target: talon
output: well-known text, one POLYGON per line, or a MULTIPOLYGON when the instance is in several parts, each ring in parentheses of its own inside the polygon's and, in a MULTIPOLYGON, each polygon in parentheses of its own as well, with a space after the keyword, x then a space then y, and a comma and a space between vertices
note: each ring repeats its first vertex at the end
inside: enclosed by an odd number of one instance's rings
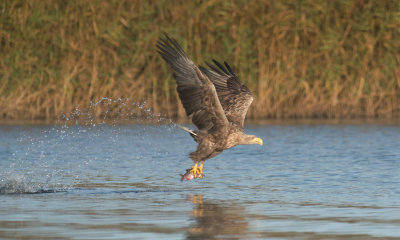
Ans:
POLYGON ((201 162, 200 166, 199 167, 199 176, 198 177, 202 179, 204 175, 203 172, 203 166, 204 162, 201 162))
POLYGON ((189 180, 198 178, 202 179, 204 177, 203 170, 203 163, 205 162, 201 162, 199 167, 197 162, 192 168, 188 169, 187 169, 185 174, 181 175, 181 181, 186 180, 184 179, 189 180))
POLYGON ((195 179, 196 178, 197 178, 199 173, 198 164, 197 163, 191 168, 190 172, 192 172, 195 179))

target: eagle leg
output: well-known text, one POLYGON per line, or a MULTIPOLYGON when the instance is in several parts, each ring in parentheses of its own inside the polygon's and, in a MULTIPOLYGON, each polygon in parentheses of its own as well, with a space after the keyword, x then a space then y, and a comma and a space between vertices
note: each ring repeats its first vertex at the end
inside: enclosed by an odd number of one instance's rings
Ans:
POLYGON ((190 170, 189 168, 189 172, 192 173, 193 173, 193 177, 194 179, 199 178, 203 178, 203 166, 204 162, 203 161, 199 164, 201 165, 199 167, 197 162, 190 170))
POLYGON ((200 168, 198 167, 198 163, 197 163, 191 168, 190 172, 192 172, 194 177, 194 178, 198 178, 200 173, 200 168))

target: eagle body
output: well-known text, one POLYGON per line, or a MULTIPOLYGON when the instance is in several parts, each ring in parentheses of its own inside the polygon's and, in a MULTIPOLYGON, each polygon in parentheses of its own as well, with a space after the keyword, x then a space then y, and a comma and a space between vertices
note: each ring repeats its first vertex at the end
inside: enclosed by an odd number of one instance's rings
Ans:
POLYGON ((201 163, 200 172, 202 177, 202 168, 204 161, 220 154, 223 150, 228 149, 240 144, 258 144, 262 145, 262 140, 254 135, 246 135, 243 129, 244 121, 248 109, 253 100, 253 97, 249 89, 242 83, 229 65, 225 61, 223 65, 213 59, 214 64, 206 63, 208 68, 195 65, 191 59, 185 53, 176 40, 165 34, 165 38, 161 38, 157 45, 158 51, 164 60, 170 65, 174 72, 173 75, 177 85, 177 91, 187 115, 191 117, 193 124, 197 127, 196 131, 181 127, 191 135, 198 144, 197 148, 195 152, 190 153, 190 158, 196 163, 190 172, 195 172, 196 179, 197 164, 201 163))

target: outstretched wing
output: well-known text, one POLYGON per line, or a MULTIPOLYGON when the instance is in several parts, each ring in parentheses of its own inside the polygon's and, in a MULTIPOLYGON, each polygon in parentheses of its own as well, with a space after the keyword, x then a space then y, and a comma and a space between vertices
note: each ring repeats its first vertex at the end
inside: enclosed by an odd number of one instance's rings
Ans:
POLYGON ((175 39, 169 37, 165 33, 165 38, 159 40, 157 45, 158 51, 166 62, 171 66, 174 71, 174 75, 177 85, 177 91, 188 116, 192 115, 192 121, 199 130, 205 130, 209 133, 216 131, 224 127, 228 126, 229 123, 219 100, 215 87, 211 81, 200 70, 185 53, 175 39))
POLYGON ((228 64, 224 61, 225 67, 215 60, 213 60, 215 65, 210 64, 206 62, 207 66, 211 69, 207 69, 203 67, 200 67, 201 71, 210 79, 215 86, 219 99, 224 111, 228 121, 240 127, 243 127, 246 114, 249 107, 253 100, 253 97, 250 91, 246 86, 241 83, 239 79, 228 64))

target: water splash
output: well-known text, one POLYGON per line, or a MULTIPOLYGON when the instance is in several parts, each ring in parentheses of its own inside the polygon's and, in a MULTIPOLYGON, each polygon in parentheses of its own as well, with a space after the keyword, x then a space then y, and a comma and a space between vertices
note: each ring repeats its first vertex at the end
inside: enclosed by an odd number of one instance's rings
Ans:
POLYGON ((115 99, 104 97, 95 102, 91 101, 88 110, 82 111, 78 105, 69 115, 62 114, 58 123, 64 125, 75 125, 96 126, 96 124, 112 124, 114 125, 130 123, 141 123, 164 124, 173 124, 172 120, 160 114, 155 114, 153 110, 148 105, 148 101, 139 102, 133 101, 128 98, 117 98, 115 99))
POLYGON ((0 186, 0 194, 33 194, 48 193, 63 192, 67 190, 62 186, 58 185, 50 185, 42 183, 30 183, 32 182, 26 180, 23 176, 13 176, 13 178, 3 182, 0 186))
MULTIPOLYGON (((71 189, 79 183, 90 181, 90 176, 87 176, 88 169, 100 173, 104 169, 98 169, 96 162, 101 161, 106 166, 113 167, 114 162, 112 158, 106 154, 100 157, 97 151, 105 146, 101 146, 105 136, 114 144, 119 144, 119 136, 125 131, 120 127, 128 123, 154 124, 165 126, 164 130, 175 128, 175 124, 169 119, 153 112, 146 102, 136 102, 121 98, 113 99, 104 97, 96 102, 92 102, 87 110, 83 110, 78 106, 68 114, 62 114, 57 124, 51 127, 45 126, 22 131, 16 141, 19 146, 23 146, 23 150, 14 151, 7 161, 0 165, 0 194, 42 193, 64 191, 71 189)), ((146 128, 146 124, 139 127, 146 128)))

